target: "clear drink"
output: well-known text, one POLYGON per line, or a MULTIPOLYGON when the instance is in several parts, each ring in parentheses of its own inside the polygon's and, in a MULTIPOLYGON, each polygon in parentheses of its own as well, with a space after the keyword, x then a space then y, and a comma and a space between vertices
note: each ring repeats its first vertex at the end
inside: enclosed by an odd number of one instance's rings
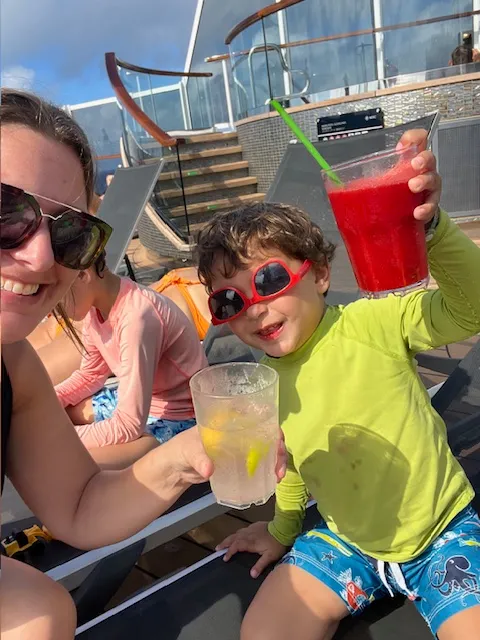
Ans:
POLYGON ((215 470, 211 480, 212 489, 218 503, 235 509, 245 509, 252 505, 262 505, 274 494, 276 483, 275 468, 279 431, 278 406, 278 374, 268 366, 251 363, 230 363, 207 368, 192 377, 190 384, 200 435, 207 453, 214 463, 215 470))

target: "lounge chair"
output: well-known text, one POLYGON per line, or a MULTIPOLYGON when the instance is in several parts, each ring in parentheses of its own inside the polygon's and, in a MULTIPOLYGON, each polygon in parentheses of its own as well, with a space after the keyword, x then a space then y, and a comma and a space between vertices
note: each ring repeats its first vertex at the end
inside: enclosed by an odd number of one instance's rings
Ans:
POLYGON ((121 267, 124 260, 128 271, 131 278, 135 280, 135 273, 127 255, 127 249, 134 234, 138 221, 144 210, 146 205, 149 200, 163 166, 163 161, 159 163, 127 168, 117 168, 114 177, 103 198, 97 215, 113 227, 113 231, 106 248, 106 260, 108 268, 115 274, 121 267))
MULTIPOLYGON (((80 627, 78 633, 81 640, 131 639, 133 632, 139 638, 147 638, 161 629, 160 640, 208 640, 212 638, 226 640, 238 640, 241 621, 245 611, 262 581, 249 578, 248 568, 254 563, 254 556, 240 555, 226 565, 222 560, 222 553, 216 553, 167 580, 160 580, 115 608, 80 627)), ((477 492, 475 505, 478 510, 478 496, 480 489, 480 459, 473 449, 480 445, 480 343, 478 343, 462 361, 433 398, 433 403, 447 422, 449 438, 452 449, 460 459, 477 492), (453 411, 453 407, 462 407, 463 415, 453 411)), ((387 598, 372 607, 359 619, 345 621, 336 637, 352 640, 426 640, 431 638, 431 634, 411 603, 403 597, 387 598)), ((319 517, 313 504, 307 511, 306 528, 311 527, 319 517)))

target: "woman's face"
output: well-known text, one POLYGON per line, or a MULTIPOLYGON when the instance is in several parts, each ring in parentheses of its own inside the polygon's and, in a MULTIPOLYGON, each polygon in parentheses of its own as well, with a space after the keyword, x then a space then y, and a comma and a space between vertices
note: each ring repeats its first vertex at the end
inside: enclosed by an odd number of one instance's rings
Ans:
MULTIPOLYGON (((78 272, 59 265, 54 261, 47 219, 43 218, 40 227, 34 236, 19 247, 14 249, 1 251, 1 341, 6 344, 18 341, 28 336, 41 321, 63 297, 77 276, 78 272)), ((0 173, 2 182, 83 210, 87 210, 87 201, 82 167, 80 161, 71 149, 26 127, 15 125, 6 125, 1 128, 1 148, 0 173)), ((43 212, 53 215, 62 211, 63 207, 37 197, 43 212)))

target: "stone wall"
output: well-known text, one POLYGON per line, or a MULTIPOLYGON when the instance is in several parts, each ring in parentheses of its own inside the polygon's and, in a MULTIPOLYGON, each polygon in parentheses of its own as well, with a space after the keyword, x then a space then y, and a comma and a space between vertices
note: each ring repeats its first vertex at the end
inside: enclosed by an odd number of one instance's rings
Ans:
MULTIPOLYGON (((453 119, 480 115, 480 73, 473 78, 446 84, 423 83, 421 87, 405 91, 400 88, 386 90, 365 94, 357 99, 351 96, 343 101, 333 100, 321 104, 291 109, 290 111, 293 118, 312 141, 317 139, 316 117, 345 113, 378 107, 383 109, 385 116, 385 127, 394 126, 422 117, 430 112, 439 110, 443 119, 453 119)), ((272 183, 286 147, 293 135, 280 118, 275 113, 262 117, 247 119, 237 124, 239 142, 242 146, 244 160, 249 160, 249 174, 258 178, 258 191, 266 192, 272 183)))

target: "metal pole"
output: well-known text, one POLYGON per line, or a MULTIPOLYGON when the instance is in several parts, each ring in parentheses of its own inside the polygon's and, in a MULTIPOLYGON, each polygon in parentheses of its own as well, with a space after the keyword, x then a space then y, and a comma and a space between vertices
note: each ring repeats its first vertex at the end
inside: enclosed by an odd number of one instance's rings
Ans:
MULTIPOLYGON (((475 49, 480 49, 480 15, 473 15, 473 45, 475 49)), ((480 11, 480 0, 473 0, 473 11, 480 11)))
POLYGON ((222 59, 222 69, 226 99, 229 123, 233 130, 235 128, 235 122, 234 118, 232 101, 230 85, 227 61, 226 59, 222 59))
MULTIPOLYGON (((385 78, 385 69, 384 46, 384 32, 376 32, 374 35, 375 48, 376 56, 377 78, 379 82, 379 88, 383 85, 385 78)), ((383 26, 383 22, 381 0, 372 0, 371 5, 372 9, 373 23, 374 28, 379 28, 383 26)))
MULTIPOLYGON (((278 19, 279 32, 279 36, 280 44, 283 45, 288 43, 288 30, 287 25, 286 14, 283 10, 277 13, 278 19)), ((283 72, 284 86, 285 95, 287 96, 293 94, 293 88, 291 76, 288 71, 284 70, 283 72)), ((285 50, 285 63, 290 69, 290 51, 287 47, 285 50)), ((277 3, 282 0, 276 0, 277 3)))
POLYGON ((185 79, 185 81, 182 79, 179 84, 179 88, 181 104, 183 118, 184 124, 186 130, 192 130, 193 128, 190 110, 188 92, 187 93, 186 83, 189 79, 185 79))
POLYGON ((179 144, 177 144, 176 147, 177 160, 178 164, 179 172, 180 183, 182 192, 182 196, 184 208, 186 225, 187 231, 187 235, 190 236, 190 230, 188 214, 187 206, 186 197, 184 186, 183 175, 181 164, 180 153, 179 148, 179 144))
MULTIPOLYGON (((274 98, 272 87, 269 67, 268 52, 267 46, 266 31, 264 22, 263 17, 261 21, 262 27, 263 39, 265 48, 266 68, 267 74, 268 86, 269 98, 272 99, 274 98)), ((255 103, 254 107, 258 106, 255 103)), ((257 103, 255 98, 254 102, 257 103)), ((254 82, 253 78, 251 82, 254 82)))

